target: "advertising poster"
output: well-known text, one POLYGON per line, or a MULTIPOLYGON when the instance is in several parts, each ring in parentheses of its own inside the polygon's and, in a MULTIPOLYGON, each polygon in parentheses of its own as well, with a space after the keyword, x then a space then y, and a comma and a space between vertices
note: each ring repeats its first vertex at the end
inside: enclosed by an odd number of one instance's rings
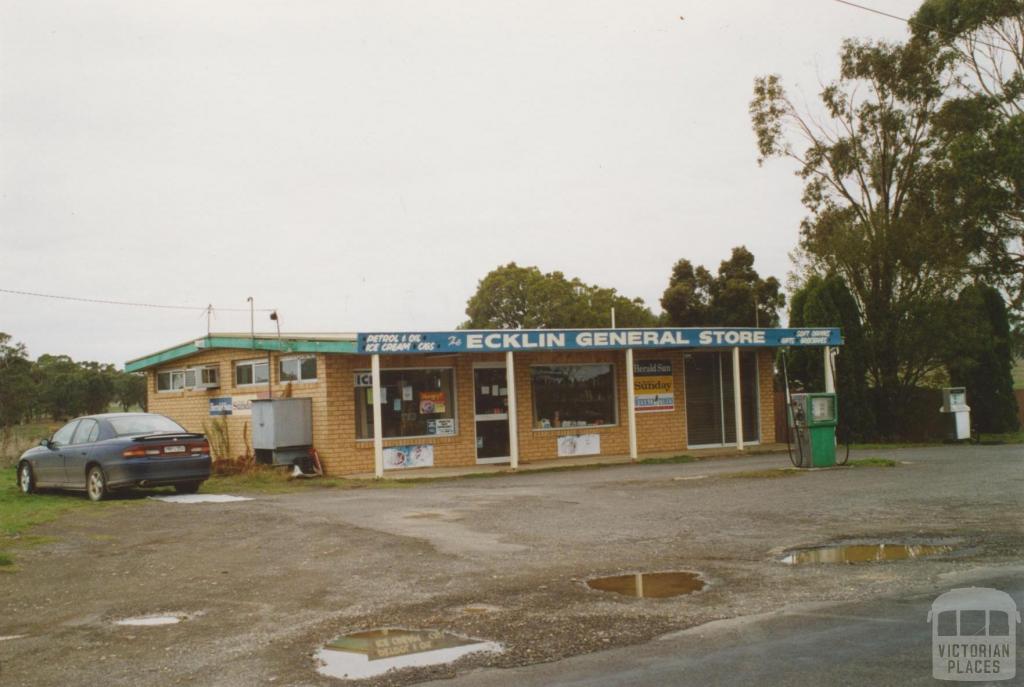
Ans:
POLYGON ((385 469, 401 469, 433 466, 433 445, 410 445, 384 448, 383 459, 385 469))
POLYGON ((446 412, 446 393, 443 391, 425 391, 419 393, 419 411, 421 415, 441 414, 446 412))
POLYGON ((231 397, 217 397, 209 399, 209 416, 227 416, 232 415, 233 410, 231 397))
POLYGON ((636 413, 647 412, 670 411, 674 410, 674 381, 672 371, 672 362, 668 360, 639 360, 634 363, 634 406, 636 413))
POLYGON ((560 457, 594 455, 600 454, 600 435, 596 434, 590 434, 586 435, 579 435, 559 436, 557 440, 557 455, 560 457))
POLYGON ((248 394, 230 397, 232 408, 232 415, 247 417, 252 415, 252 409, 253 401, 259 397, 257 394, 248 394))
POLYGON ((455 434, 455 422, 454 418, 447 419, 427 420, 427 433, 433 435, 447 436, 455 434))

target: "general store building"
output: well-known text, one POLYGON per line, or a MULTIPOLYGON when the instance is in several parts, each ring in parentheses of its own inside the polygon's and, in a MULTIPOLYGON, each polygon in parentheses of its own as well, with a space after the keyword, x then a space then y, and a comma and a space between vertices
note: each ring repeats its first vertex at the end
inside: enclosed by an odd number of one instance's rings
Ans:
POLYGON ((314 444, 327 474, 344 475, 431 466, 460 467, 486 463, 531 463, 566 456, 590 455, 639 457, 689 449, 775 443, 774 358, 779 347, 817 347, 826 355, 842 342, 838 329, 720 328, 655 328, 647 329, 529 330, 422 332, 376 332, 352 334, 212 334, 127 362, 125 370, 146 372, 149 411, 170 416, 191 431, 226 430, 233 456, 249 451, 252 401, 262 398, 311 398, 314 444))

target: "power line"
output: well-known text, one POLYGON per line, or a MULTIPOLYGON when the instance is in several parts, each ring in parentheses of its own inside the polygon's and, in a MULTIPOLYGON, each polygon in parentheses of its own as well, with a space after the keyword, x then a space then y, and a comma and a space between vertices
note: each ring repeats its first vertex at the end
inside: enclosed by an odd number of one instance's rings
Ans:
MULTIPOLYGON (((123 306, 194 311, 207 311, 211 310, 235 312, 249 312, 250 308, 212 308, 212 306, 193 306, 160 304, 120 301, 103 299, 98 299, 42 293, 19 290, 0 288, 0 293, 78 302, 98 304, 123 306)), ((265 308, 258 308, 254 311, 263 312, 271 312, 275 309, 265 308)))
MULTIPOLYGON (((855 3, 848 0, 834 0, 835 2, 902 22, 908 25, 915 26, 934 31, 954 39, 958 36, 949 32, 930 25, 873 8, 855 3)), ((1006 47, 975 39, 975 43, 994 49, 1001 50, 1014 54, 1014 51, 1006 47)))

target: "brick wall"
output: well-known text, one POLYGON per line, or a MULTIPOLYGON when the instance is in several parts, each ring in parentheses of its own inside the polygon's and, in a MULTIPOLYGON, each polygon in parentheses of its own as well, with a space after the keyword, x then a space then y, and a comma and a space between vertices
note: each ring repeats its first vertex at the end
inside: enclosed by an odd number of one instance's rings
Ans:
POLYGON ((775 406, 774 401, 774 349, 759 350, 757 359, 758 371, 758 385, 760 416, 760 444, 770 444, 776 442, 775 406))
MULTIPOLYGON (((525 463, 557 458, 557 437, 575 434, 599 434, 602 455, 623 455, 629 452, 625 351, 561 353, 555 352, 517 353, 515 358, 520 461, 525 463), (543 429, 534 426, 531 365, 564 363, 610 363, 615 367, 617 416, 614 424, 581 428, 543 429)), ((357 440, 354 373, 370 369, 370 356, 318 354, 318 380, 313 383, 291 383, 291 396, 313 398, 314 441, 328 474, 348 474, 374 471, 373 440, 357 440)), ((233 363, 266 356, 247 350, 211 350, 152 370, 147 374, 150 410, 172 417, 190 430, 209 432, 209 398, 250 394, 266 395, 266 385, 235 387, 233 363), (213 363, 219 366, 221 386, 215 390, 156 392, 156 371, 182 368, 213 363)), ((456 434, 452 436, 384 440, 384 447, 412 444, 433 444, 435 466, 471 466, 476 464, 473 363, 504 363, 505 354, 473 354, 456 356, 381 356, 381 368, 452 367, 455 376, 456 434)), ((637 413, 638 452, 642 453, 684 451, 687 447, 685 402, 684 357, 683 351, 635 351, 636 361, 655 359, 672 361, 675 401, 672 411, 637 413)), ((773 373, 773 351, 765 350, 758 355, 761 443, 774 442, 773 373)), ((251 418, 232 415, 226 418, 235 455, 245 450, 244 433, 251 418)), ((271 371, 275 397, 280 396, 287 386, 280 383, 277 367, 278 355, 274 353, 271 371)))
MULTIPOLYGON (((171 417, 190 431, 210 434, 212 423, 221 419, 209 415, 209 402, 211 398, 227 396, 253 396, 265 399, 268 395, 268 384, 236 386, 234 382, 234 362, 250 360, 266 360, 266 352, 241 349, 218 349, 203 352, 147 371, 148 410, 171 417), (219 371, 220 388, 204 390, 156 391, 157 372, 216 364, 219 371)), ((270 370, 274 396, 279 397, 289 392, 292 397, 310 397, 312 402, 314 445, 327 447, 328 408, 326 393, 326 356, 317 355, 317 382, 281 383, 277 369, 279 357, 290 357, 290 354, 273 354, 270 370)), ((221 416, 227 424, 232 458, 246 453, 246 442, 251 442, 250 415, 221 416)))

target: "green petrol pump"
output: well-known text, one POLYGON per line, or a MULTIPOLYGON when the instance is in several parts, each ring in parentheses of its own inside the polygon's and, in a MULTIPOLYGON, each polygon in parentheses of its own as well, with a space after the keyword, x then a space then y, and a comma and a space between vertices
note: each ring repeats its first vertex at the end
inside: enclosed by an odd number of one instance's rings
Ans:
POLYGON ((818 467, 833 467, 836 463, 837 398, 835 393, 795 393, 790 396, 789 411, 789 422, 795 436, 798 460, 796 466, 805 468, 818 467))

